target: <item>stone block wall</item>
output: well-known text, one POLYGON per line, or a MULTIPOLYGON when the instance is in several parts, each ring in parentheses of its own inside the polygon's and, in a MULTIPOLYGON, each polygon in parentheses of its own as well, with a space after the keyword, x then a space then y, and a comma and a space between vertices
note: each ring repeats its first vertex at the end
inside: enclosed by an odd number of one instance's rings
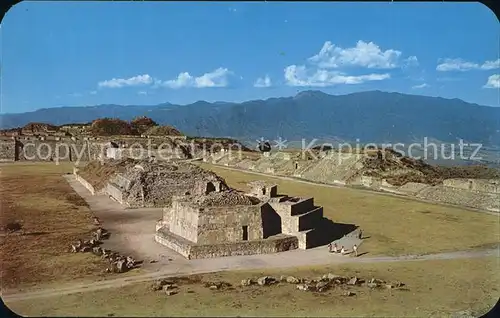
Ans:
POLYGON ((294 236, 279 236, 279 237, 262 240, 246 241, 241 241, 233 243, 206 245, 197 245, 191 246, 189 255, 190 259, 208 258, 218 257, 235 256, 259 254, 264 254, 282 252, 297 249, 298 245, 298 239, 294 236))
POLYGON ((125 204, 127 202, 124 202, 124 194, 121 188, 117 185, 111 182, 108 182, 106 186, 105 192, 111 197, 115 200, 121 204, 125 204))
POLYGON ((16 141, 12 139, 10 140, 0 140, 0 161, 15 161, 17 156, 17 152, 16 141))
POLYGON ((198 233, 198 242, 203 242, 209 244, 240 241, 243 240, 243 234, 245 230, 247 234, 246 240, 257 240, 263 238, 261 207, 259 204, 252 206, 235 206, 213 207, 204 208, 199 214, 198 233))
POLYGON ((41 140, 37 137, 25 137, 17 140, 0 140, 0 160, 25 161, 70 161, 74 162, 78 161, 86 161, 102 158, 103 148, 100 143, 81 141, 47 139, 41 140))
POLYGON ((447 179, 443 181, 443 185, 447 187, 466 190, 473 191, 485 192, 490 193, 500 193, 500 180, 475 179, 447 179))
POLYGON ((75 179, 81 183, 86 189, 90 191, 92 195, 95 195, 97 192, 93 186, 87 181, 83 178, 77 174, 75 172, 75 179))
POLYGON ((169 230, 174 234, 182 237, 194 243, 198 242, 198 220, 199 210, 196 208, 182 203, 184 202, 174 201, 172 203, 172 212, 170 215, 170 219, 169 230))
POLYGON ((242 241, 231 243, 209 244, 195 244, 172 233, 165 227, 158 229, 154 239, 159 243, 171 249, 185 257, 191 259, 210 258, 230 256, 261 254, 282 252, 295 249, 299 246, 297 237, 283 235, 264 240, 242 241))
POLYGON ((158 229, 155 235, 155 241, 178 253, 184 257, 189 258, 190 250, 192 243, 173 233, 169 231, 167 227, 163 227, 158 229))

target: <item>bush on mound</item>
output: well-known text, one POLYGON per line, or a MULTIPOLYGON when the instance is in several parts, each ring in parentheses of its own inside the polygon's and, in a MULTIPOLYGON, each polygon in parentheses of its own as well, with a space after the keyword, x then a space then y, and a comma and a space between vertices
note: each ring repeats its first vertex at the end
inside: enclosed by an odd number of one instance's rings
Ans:
POLYGON ((183 136, 183 135, 180 131, 173 127, 168 125, 166 126, 155 126, 148 129, 145 133, 146 135, 155 136, 183 136))
POLYGON ((93 121, 89 131, 94 135, 102 136, 119 135, 131 135, 135 134, 133 129, 129 123, 125 121, 115 118, 100 118, 102 119, 97 119, 93 121))
POLYGON ((148 117, 142 116, 141 117, 137 117, 135 118, 130 122, 132 129, 136 131, 137 133, 142 134, 152 127, 158 126, 158 125, 155 121, 148 117))

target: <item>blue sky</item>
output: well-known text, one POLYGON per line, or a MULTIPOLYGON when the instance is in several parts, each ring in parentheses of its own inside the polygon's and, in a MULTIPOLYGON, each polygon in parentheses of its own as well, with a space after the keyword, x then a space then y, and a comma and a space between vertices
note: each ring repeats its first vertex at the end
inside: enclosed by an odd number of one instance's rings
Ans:
POLYGON ((378 90, 454 98, 485 105, 499 106, 499 68, 499 22, 489 9, 478 3, 240 3, 98 2, 22 2, 7 12, 1 26, 1 55, 2 71, 1 112, 24 112, 46 107, 91 105, 111 103, 148 105, 166 102, 185 104, 199 100, 216 101, 238 101, 293 95, 302 90, 318 89, 331 94, 341 94, 369 90, 378 90))

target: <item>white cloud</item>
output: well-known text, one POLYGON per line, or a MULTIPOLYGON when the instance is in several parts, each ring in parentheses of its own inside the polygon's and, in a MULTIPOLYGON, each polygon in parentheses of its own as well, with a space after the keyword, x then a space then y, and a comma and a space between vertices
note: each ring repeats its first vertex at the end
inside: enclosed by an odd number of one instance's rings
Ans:
POLYGON ((228 75, 233 73, 226 68, 218 68, 212 72, 206 73, 198 77, 191 76, 188 72, 183 72, 178 75, 176 79, 166 81, 161 83, 161 85, 174 89, 185 87, 205 88, 210 87, 226 87, 228 84, 228 75))
POLYGON ((140 75, 129 78, 128 79, 114 78, 113 79, 100 82, 98 84, 99 87, 114 88, 119 88, 129 86, 136 86, 147 85, 152 84, 154 80, 150 75, 146 74, 142 75, 140 75))
POLYGON ((341 72, 331 71, 321 69, 311 72, 304 66, 290 65, 284 69, 284 75, 287 85, 292 86, 309 86, 324 87, 339 84, 360 84, 369 81, 378 81, 388 79, 390 78, 390 74, 371 74, 355 76, 350 76, 341 72))
POLYGON ((500 59, 496 59, 498 60, 487 61, 481 65, 481 69, 484 70, 491 70, 500 68, 500 59))
POLYGON ((72 97, 82 97, 82 94, 80 93, 73 93, 69 95, 72 97))
POLYGON ((148 95, 148 92, 146 91, 140 91, 139 90, 138 95, 148 95))
POLYGON ((94 95, 98 94, 97 93, 97 91, 93 90, 95 91, 90 91, 89 94, 94 95))
POLYGON ((486 84, 482 87, 487 88, 500 88, 500 74, 490 75, 489 77, 486 84))
POLYGON ((424 83, 422 84, 413 86, 412 89, 421 89, 426 88, 431 86, 426 83, 424 83))
POLYGON ((459 58, 450 59, 450 58, 440 59, 440 64, 437 65, 436 70, 441 72, 458 71, 465 72, 463 71, 478 70, 491 70, 500 68, 500 59, 489 61, 487 61, 482 64, 467 61, 463 59, 459 58))
POLYGON ((273 86, 270 78, 267 74, 264 78, 259 78, 255 81, 254 86, 254 87, 261 88, 265 88, 273 86))
POLYGON ((382 51, 379 46, 372 42, 369 43, 359 40, 354 48, 343 48, 336 46, 329 41, 326 41, 319 53, 308 59, 312 63, 316 64, 321 68, 336 68, 344 66, 357 66, 369 68, 390 69, 398 67, 399 63, 399 58, 403 55, 401 51, 390 49, 382 51))
POLYGON ((409 67, 415 67, 419 65, 419 64, 418 60, 416 56, 411 56, 409 57, 403 61, 403 63, 402 67, 406 68, 409 67))

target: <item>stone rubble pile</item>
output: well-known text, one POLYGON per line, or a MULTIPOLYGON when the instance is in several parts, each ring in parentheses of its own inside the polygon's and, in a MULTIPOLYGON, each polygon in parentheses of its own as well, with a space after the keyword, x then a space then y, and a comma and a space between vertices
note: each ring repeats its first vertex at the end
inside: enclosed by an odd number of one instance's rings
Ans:
POLYGON ((139 161, 136 166, 130 167, 121 176, 130 181, 130 185, 128 189, 124 189, 124 197, 129 206, 134 207, 162 207, 170 204, 173 195, 183 195, 194 190, 197 181, 211 181, 220 182, 226 190, 228 188, 224 180, 213 172, 205 170, 193 164, 179 162, 177 163, 155 162, 139 161))
MULTIPOLYGON (((240 284, 243 289, 249 286, 268 286, 282 284, 291 284, 295 285, 297 290, 315 292, 324 292, 334 288, 338 288, 342 291, 341 295, 347 297, 355 296, 356 292, 348 289, 352 286, 367 287, 371 289, 402 289, 406 284, 399 282, 389 283, 383 280, 373 278, 366 280, 356 276, 352 277, 347 277, 330 273, 313 279, 303 278, 299 278, 292 276, 282 276, 278 278, 270 276, 264 276, 257 278, 251 278, 243 279, 240 284)), ((164 291, 168 296, 179 293, 179 287, 174 280, 166 279, 160 279, 152 283, 151 289, 154 291, 164 291)), ((231 283, 221 281, 209 282, 203 282, 203 286, 211 290, 230 290, 234 289, 231 283)))
POLYGON ((222 281, 217 281, 219 282, 205 282, 204 285, 205 287, 210 289, 213 290, 218 290, 223 289, 230 288, 233 286, 230 283, 222 281))
MULTIPOLYGON (((130 256, 126 257, 117 253, 118 252, 113 252, 109 250, 102 249, 102 253, 100 256, 104 259, 108 259, 110 266, 106 270, 106 272, 111 273, 123 273, 127 271, 136 267, 137 263, 135 259, 130 256)), ((97 251, 96 256, 101 252, 97 251)))
POLYGON ((80 252, 89 252, 91 251, 100 244, 102 239, 104 239, 109 238, 109 234, 110 235, 108 231, 100 227, 91 233, 91 239, 89 240, 83 240, 79 239, 76 244, 71 244, 71 252, 75 253, 80 252))
POLYGON ((80 252, 84 253, 89 252, 93 253, 93 254, 109 261, 110 266, 106 268, 106 272, 118 273, 122 273, 136 267, 138 263, 133 257, 129 256, 126 257, 107 249, 104 249, 99 246, 102 242, 100 240, 108 238, 110 233, 106 230, 100 227, 92 232, 90 240, 81 240, 80 238, 76 244, 71 244, 71 252, 74 253, 80 252))
POLYGON ((253 200, 250 197, 238 192, 234 190, 219 192, 212 192, 206 195, 194 197, 193 201, 197 204, 205 206, 225 206, 248 205, 252 205, 257 203, 257 199, 253 200))
POLYGON ((152 286, 152 290, 155 291, 164 291, 167 296, 169 296, 177 294, 179 290, 178 289, 178 285, 173 282, 173 281, 166 279, 161 279, 156 281, 155 281, 152 286))
MULTIPOLYGON (((263 286, 275 284, 280 282, 282 283, 295 284, 298 290, 305 291, 324 292, 336 286, 340 286, 344 287, 351 286, 363 286, 371 288, 377 288, 396 289, 405 286, 402 282, 388 283, 382 280, 373 278, 366 280, 361 279, 355 276, 353 277, 346 277, 329 273, 313 279, 299 278, 292 276, 282 276, 278 279, 270 276, 264 276, 257 279, 245 279, 241 281, 241 286, 247 286, 256 285, 263 286)), ((346 296, 353 296, 355 293, 347 291, 343 294, 346 296)))

